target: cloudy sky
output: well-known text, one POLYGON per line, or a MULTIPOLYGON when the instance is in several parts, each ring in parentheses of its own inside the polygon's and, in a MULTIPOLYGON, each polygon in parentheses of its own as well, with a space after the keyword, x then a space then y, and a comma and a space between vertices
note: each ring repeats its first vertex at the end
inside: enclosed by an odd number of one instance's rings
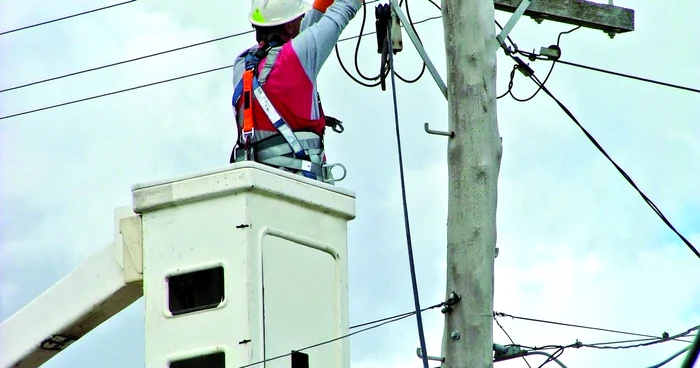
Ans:
MULTIPOLYGON (((662 222, 549 97, 542 93, 526 104, 505 97, 498 102, 498 116, 504 151, 499 183, 495 310, 513 315, 650 334, 677 333, 700 323, 700 262, 662 222)), ((235 134, 230 105, 231 70, 225 70, 0 121, 0 320, 6 319, 111 240, 113 208, 130 204, 130 185, 226 164, 235 134)), ((318 79, 326 112, 345 121, 346 132, 327 135, 329 160, 344 163, 350 174, 340 185, 357 193, 357 218, 349 224, 351 325, 411 310, 413 304, 406 252, 390 91, 361 87, 347 77, 332 54, 318 79)), ((700 95, 557 64, 548 85, 689 240, 700 247, 700 198, 696 192, 700 176, 700 95)), ((53 24, 0 36, 0 89, 248 30, 246 6, 234 1, 146 0, 53 24)), ((444 299, 447 161, 445 137, 426 135, 422 124, 429 121, 434 129, 447 129, 447 104, 427 71, 419 83, 397 85, 411 221, 422 305, 436 304, 444 299)), ((562 37, 562 59, 700 88, 700 54, 691 31, 700 3, 690 0, 642 2, 616 0, 617 5, 636 8, 636 31, 612 38, 599 31, 583 29, 562 37)), ((0 94, 1 116, 227 65, 254 40, 248 35, 0 94)), ((143 300, 139 301, 45 365, 49 367, 143 367, 143 300)), ((351 338, 353 367, 420 367, 415 319, 410 318, 351 338)), ((567 350, 560 359, 569 367, 645 367, 661 361, 686 345, 671 342, 632 350, 567 350)), ((517 343, 529 346, 616 341, 635 337, 501 318, 503 325, 517 343)), ((54 2, 7 0, 0 5, 0 32, 109 4, 83 0, 54 2)), ((511 34, 521 49, 532 50, 555 43, 557 34, 571 26, 523 18, 511 34)), ((432 20, 416 26, 439 72, 445 76, 445 53, 441 20, 432 20)), ((429 354, 440 355, 443 316, 435 309, 424 316, 429 354)), ((374 36, 363 38, 358 65, 365 75, 376 73, 380 62, 374 36)), ((411 78, 421 69, 419 59, 404 33, 406 49, 396 57, 396 70, 411 78)), ((410 1, 414 21, 441 14, 424 0, 410 1)), ((506 90, 512 62, 499 52, 498 94, 506 90)), ((513 92, 522 99, 534 91, 533 84, 518 73, 513 92)), ((340 56, 351 71, 355 42, 341 42, 340 56)), ((361 12, 344 32, 343 38, 359 32, 361 12)), ((542 80, 550 64, 541 60, 531 64, 542 80)), ((494 364, 499 367, 525 367, 522 359, 494 364)), ((509 343, 504 334, 495 326, 494 342, 509 343)), ((368 6, 368 30, 374 29, 373 4, 368 6)), ((510 14, 497 11, 496 18, 504 25, 510 14)), ((543 360, 533 356, 530 363, 536 368, 543 360)))

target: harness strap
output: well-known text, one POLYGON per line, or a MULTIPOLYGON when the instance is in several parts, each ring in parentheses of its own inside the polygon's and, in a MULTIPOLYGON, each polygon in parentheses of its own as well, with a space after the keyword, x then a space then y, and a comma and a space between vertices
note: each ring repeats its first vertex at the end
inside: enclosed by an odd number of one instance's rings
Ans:
POLYGON ((305 156, 304 151, 295 134, 284 120, 278 113, 260 86, 258 86, 254 92, 256 97, 267 116, 276 128, 289 144, 298 158, 301 158, 305 156))
POLYGON ((316 164, 312 162, 307 160, 297 159, 292 157, 282 156, 277 156, 262 161, 260 162, 267 164, 275 166, 279 166, 292 169, 311 173, 319 177, 323 177, 323 173, 324 174, 322 165, 316 164))
POLYGON ((252 90, 254 74, 252 70, 247 70, 243 72, 242 85, 242 92, 244 100, 243 103, 243 137, 247 147, 249 146, 253 132, 254 126, 252 108, 252 90))
MULTIPOLYGON (((289 156, 290 153, 292 153, 287 144, 284 143, 282 144, 265 149, 256 149, 255 154, 256 159, 265 159, 276 156, 289 156)), ((311 147, 304 150, 309 157, 320 156, 324 151, 321 147, 311 147)), ((314 143, 312 146, 316 146, 314 143)))
MULTIPOLYGON (((345 173, 341 179, 334 180, 330 171, 331 167, 343 165, 326 165, 322 139, 318 135, 308 132, 299 132, 295 134, 273 105, 265 93, 261 85, 265 81, 273 66, 277 53, 273 53, 271 61, 269 56, 259 76, 258 70, 261 59, 266 57, 273 47, 278 47, 277 43, 273 42, 253 52, 249 50, 245 56, 245 69, 241 81, 237 84, 233 94, 232 103, 235 109, 240 99, 243 98, 243 121, 242 134, 245 144, 245 153, 235 150, 233 154, 233 160, 238 161, 244 156, 246 160, 254 160, 258 162, 277 167, 295 170, 301 175, 313 179, 331 183, 344 179, 345 173), (257 100, 263 111, 280 135, 256 141, 255 126, 253 117, 253 99, 257 100)), ((332 118, 332 127, 336 132, 336 125, 341 125, 332 118)))
MULTIPOLYGON (((309 173, 313 174, 318 177, 310 177, 313 179, 325 178, 327 175, 322 162, 321 161, 321 155, 323 154, 323 150, 319 149, 311 149, 309 153, 310 160, 300 159, 294 157, 272 154, 266 150, 261 151, 253 150, 253 156, 255 157, 255 161, 277 167, 281 167, 309 173)), ((236 151, 235 156, 237 161, 242 158, 244 154, 239 151, 236 151)))
POLYGON ((245 58, 245 64, 246 70, 240 83, 241 87, 236 87, 234 94, 232 103, 235 106, 242 95, 244 99, 244 113, 243 136, 247 150, 250 146, 254 132, 254 124, 252 114, 252 100, 251 91, 260 104, 263 110, 276 129, 280 132, 293 150, 296 157, 301 158, 305 156, 304 150, 292 130, 276 110, 269 99, 266 95, 258 81, 257 72, 259 61, 277 44, 273 42, 259 49, 254 53, 248 53, 245 58))

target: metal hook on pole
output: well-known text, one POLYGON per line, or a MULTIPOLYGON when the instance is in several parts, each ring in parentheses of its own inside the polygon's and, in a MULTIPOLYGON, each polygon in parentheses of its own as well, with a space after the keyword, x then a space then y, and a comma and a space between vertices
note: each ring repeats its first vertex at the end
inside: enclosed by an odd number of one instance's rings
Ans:
POLYGON ((433 130, 429 128, 429 123, 426 122, 424 125, 424 130, 429 134, 437 135, 448 136, 451 138, 453 138, 455 134, 451 131, 452 132, 448 132, 433 130))
MULTIPOLYGON (((436 361, 445 362, 445 358, 443 357, 441 357, 427 356, 427 359, 430 360, 436 361)), ((416 353, 419 358, 423 358, 422 351, 420 347, 416 349, 416 353)))

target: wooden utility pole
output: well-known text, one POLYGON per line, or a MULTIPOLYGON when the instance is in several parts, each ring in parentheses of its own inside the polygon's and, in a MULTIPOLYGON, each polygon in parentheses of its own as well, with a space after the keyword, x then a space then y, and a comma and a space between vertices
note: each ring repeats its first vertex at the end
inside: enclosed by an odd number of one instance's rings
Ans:
POLYGON ((447 238, 447 294, 454 290, 462 299, 446 317, 442 349, 445 360, 444 367, 457 368, 479 368, 492 366, 492 353, 493 270, 496 233, 497 180, 500 167, 501 147, 497 121, 496 94, 496 50, 492 45, 495 35, 494 19, 495 11, 493 2, 488 0, 442 0, 442 8, 446 50, 449 130, 456 134, 448 142, 448 211, 447 238))
MULTIPOLYGON (((446 311, 442 348, 443 368, 484 368, 493 366, 493 321, 494 263, 497 233, 496 227, 497 189, 502 150, 497 121, 496 86, 496 57, 498 49, 494 45, 496 30, 494 25, 495 9, 515 13, 522 0, 442 0, 442 8, 447 64, 447 89, 449 128, 453 134, 448 143, 448 211, 447 238, 447 299, 454 291, 460 298, 459 302, 446 311)), ((634 11, 609 4, 600 4, 582 0, 534 0, 523 14, 538 21, 551 20, 604 31, 610 35, 632 31, 634 27, 634 11)))

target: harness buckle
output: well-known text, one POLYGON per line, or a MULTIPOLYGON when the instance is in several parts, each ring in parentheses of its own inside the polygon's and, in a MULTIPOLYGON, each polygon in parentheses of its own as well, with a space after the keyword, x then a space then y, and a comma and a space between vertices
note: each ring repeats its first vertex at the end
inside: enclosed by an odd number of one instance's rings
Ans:
POLYGON ((347 170, 344 165, 338 163, 333 164, 322 164, 322 181, 331 184, 341 181, 345 178, 347 174, 347 170), (332 175, 332 168, 337 166, 341 167, 343 171, 342 177, 336 179, 332 175))
POLYGON ((252 143, 254 135, 255 129, 251 127, 251 130, 246 132, 247 131, 243 131, 242 134, 245 147, 245 159, 248 160, 252 160, 252 143))
POLYGON ((327 127, 331 127, 331 129, 335 132, 341 134, 344 130, 343 123, 339 120, 333 117, 327 116, 325 118, 326 121, 325 124, 327 127))

